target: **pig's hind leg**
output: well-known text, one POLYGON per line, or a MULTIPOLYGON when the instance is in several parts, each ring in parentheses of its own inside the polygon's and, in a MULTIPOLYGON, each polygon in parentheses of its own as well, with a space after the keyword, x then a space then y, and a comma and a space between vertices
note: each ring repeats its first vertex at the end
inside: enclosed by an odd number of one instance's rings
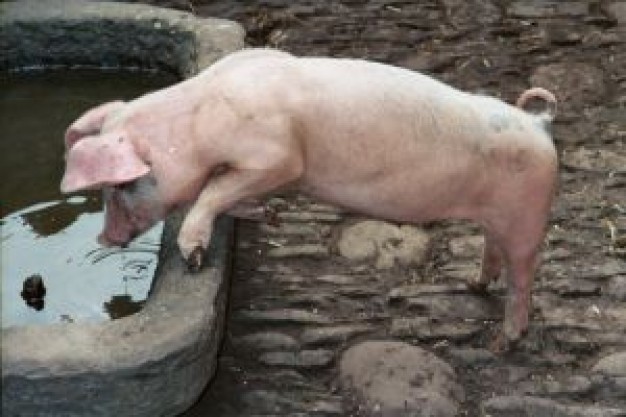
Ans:
POLYGON ((539 256, 547 222, 548 207, 540 207, 533 210, 526 206, 527 211, 523 212, 518 211, 516 215, 511 215, 507 224, 502 225, 494 233, 501 245, 503 257, 506 269, 507 290, 503 328, 502 333, 491 346, 496 350, 507 350, 509 344, 518 340, 527 332, 531 307, 531 293, 535 274, 539 261, 539 256))

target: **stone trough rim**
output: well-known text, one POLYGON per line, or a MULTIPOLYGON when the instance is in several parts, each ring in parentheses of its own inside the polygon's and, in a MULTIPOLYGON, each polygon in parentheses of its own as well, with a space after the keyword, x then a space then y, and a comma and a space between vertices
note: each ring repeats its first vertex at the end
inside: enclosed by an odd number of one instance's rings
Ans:
MULTIPOLYGON (((233 223, 230 218, 222 218, 216 224, 212 244, 206 255, 209 265, 198 274, 187 274, 176 244, 176 235, 182 221, 182 213, 176 213, 167 219, 164 226, 158 265, 147 301, 139 312, 121 319, 99 322, 54 323, 43 325, 14 326, 2 329, 2 414, 37 415, 138 415, 169 415, 181 412, 193 404, 215 372, 217 352, 224 324, 223 313, 226 301, 233 223), (142 378, 173 378, 184 372, 201 372, 191 386, 179 386, 179 395, 167 400, 168 407, 138 407, 135 389, 141 391, 142 378), (91 397, 117 376, 124 383, 132 384, 128 398, 117 396, 108 410, 96 403, 91 409, 89 404, 72 404, 91 397), (46 405, 45 393, 55 393, 55 386, 41 387, 49 379, 68 381, 74 391, 65 399, 70 411, 61 411, 56 403, 53 411, 36 408, 46 405), (27 393, 32 392, 44 397, 34 399, 33 408, 23 409, 27 393), (138 382, 132 379, 136 372, 142 374, 138 382), (109 414, 122 412, 128 406, 127 414, 109 414)), ((173 46, 172 56, 179 62, 162 63, 177 71, 182 78, 187 78, 226 54, 243 48, 244 31, 239 24, 221 19, 200 19, 188 13, 144 5, 112 2, 48 1, 33 0, 0 4, 0 71, 13 71, 30 66, 36 67, 43 62, 53 67, 46 59, 58 60, 61 67, 92 66, 89 61, 62 63, 63 57, 26 57, 16 48, 11 49, 9 30, 25 30, 30 25, 58 25, 62 30, 73 31, 82 24, 123 25, 143 30, 153 26, 155 39, 161 42, 170 41, 170 36, 182 36, 192 44, 173 46)), ((147 69, 159 69, 158 62, 149 64, 147 69)))

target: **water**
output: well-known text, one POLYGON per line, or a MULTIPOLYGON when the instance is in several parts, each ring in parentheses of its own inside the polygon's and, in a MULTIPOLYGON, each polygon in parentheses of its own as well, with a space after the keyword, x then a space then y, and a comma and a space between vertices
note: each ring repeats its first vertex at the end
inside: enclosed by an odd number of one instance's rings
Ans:
POLYGON ((129 315, 139 310, 148 293, 156 266, 161 230, 160 224, 141 236, 126 249, 100 247, 95 240, 103 225, 101 193, 92 192, 63 196, 58 189, 64 168, 63 131, 82 111, 107 100, 133 98, 141 94, 177 82, 174 77, 161 74, 112 71, 81 70, 14 73, 0 73, 0 194, 2 327, 39 323, 98 321, 129 315), (39 310, 27 305, 21 294, 24 280, 35 274, 41 275, 46 289, 43 308, 39 310))

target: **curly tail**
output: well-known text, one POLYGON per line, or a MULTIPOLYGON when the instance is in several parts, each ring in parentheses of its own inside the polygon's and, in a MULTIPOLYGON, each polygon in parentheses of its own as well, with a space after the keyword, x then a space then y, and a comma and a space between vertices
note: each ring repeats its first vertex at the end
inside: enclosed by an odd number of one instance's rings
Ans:
POLYGON ((525 107, 528 101, 532 99, 540 99, 546 102, 546 106, 544 110, 535 115, 546 123, 552 122, 556 116, 557 108, 557 101, 554 95, 546 89, 535 87, 536 88, 531 88, 523 92, 516 101, 516 106, 523 110, 527 111, 525 107))

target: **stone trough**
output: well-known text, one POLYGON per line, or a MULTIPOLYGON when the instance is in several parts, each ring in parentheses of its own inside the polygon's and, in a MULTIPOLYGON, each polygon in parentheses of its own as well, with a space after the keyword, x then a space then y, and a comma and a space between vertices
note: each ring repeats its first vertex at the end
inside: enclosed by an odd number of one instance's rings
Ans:
MULTIPOLYGON (((168 219, 164 227, 159 262, 148 300, 140 312, 122 319, 98 323, 67 323, 32 326, 10 327, 2 330, 2 416, 153 416, 176 415, 193 404, 215 372, 216 356, 221 338, 226 300, 232 220, 221 218, 216 226, 207 266, 199 274, 187 274, 175 243, 182 216, 178 214, 168 219)), ((190 14, 141 5, 100 2, 52 1, 35 0, 0 4, 0 71, 37 67, 130 67, 158 69, 189 77, 227 53, 243 47, 243 30, 239 25, 225 20, 196 18, 190 14)))

